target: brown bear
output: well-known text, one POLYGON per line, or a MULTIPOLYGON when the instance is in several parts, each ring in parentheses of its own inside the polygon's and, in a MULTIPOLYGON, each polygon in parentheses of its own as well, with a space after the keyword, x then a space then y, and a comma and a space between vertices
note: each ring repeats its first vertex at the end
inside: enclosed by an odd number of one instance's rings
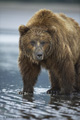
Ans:
POLYGON ((54 93, 58 92, 61 94, 70 94, 74 91, 80 91, 80 27, 77 22, 76 22, 71 18, 68 17, 63 14, 56 14, 49 10, 43 9, 39 11, 29 20, 29 21, 25 27, 25 25, 21 25, 19 28, 20 35, 19 46, 19 65, 20 69, 23 79, 23 93, 25 92, 29 93, 33 93, 33 88, 36 82, 41 69, 41 67, 43 67, 49 71, 49 73, 51 84, 51 89, 46 92, 49 93, 54 93))

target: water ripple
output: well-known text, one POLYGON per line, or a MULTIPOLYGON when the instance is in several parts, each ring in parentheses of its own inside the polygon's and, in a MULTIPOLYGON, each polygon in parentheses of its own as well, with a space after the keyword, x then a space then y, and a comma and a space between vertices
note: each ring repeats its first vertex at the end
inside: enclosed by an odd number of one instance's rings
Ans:
POLYGON ((30 95, 23 96, 18 94, 18 91, 19 93, 20 89, 14 89, 16 90, 10 89, 11 90, 3 89, 0 93, 0 118, 22 118, 21 120, 25 118, 28 119, 47 119, 52 120, 54 117, 54 120, 58 120, 56 119, 63 120, 68 120, 68 118, 72 120, 79 120, 80 118, 80 95, 72 97, 73 98, 64 96, 63 97, 59 96, 50 96, 46 94, 47 88, 39 88, 35 87, 35 89, 34 96, 30 95))

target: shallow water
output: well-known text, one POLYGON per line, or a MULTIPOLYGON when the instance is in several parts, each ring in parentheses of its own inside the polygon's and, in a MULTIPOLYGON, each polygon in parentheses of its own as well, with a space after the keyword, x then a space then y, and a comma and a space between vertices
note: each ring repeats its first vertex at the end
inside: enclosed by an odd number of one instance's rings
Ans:
POLYGON ((2 89, 0 99, 0 117, 3 118, 7 118, 5 119, 12 118, 10 119, 15 118, 19 119, 17 118, 24 119, 24 118, 31 119, 41 119, 45 120, 47 119, 52 120, 54 117, 54 120, 58 120, 56 119, 63 120, 68 120, 66 119, 73 120, 79 120, 80 118, 80 96, 76 96, 71 98, 70 97, 62 96, 63 97, 59 96, 54 96, 52 97, 48 95, 45 93, 46 89, 45 88, 41 88, 40 91, 39 90, 39 88, 36 88, 34 95, 34 96, 27 95, 22 97, 23 96, 19 95, 18 94, 19 89, 14 89, 16 90, 11 89, 7 91, 6 89, 2 89), (38 90, 39 92, 37 94, 37 92, 38 90), (41 92, 42 91, 44 92, 41 92))

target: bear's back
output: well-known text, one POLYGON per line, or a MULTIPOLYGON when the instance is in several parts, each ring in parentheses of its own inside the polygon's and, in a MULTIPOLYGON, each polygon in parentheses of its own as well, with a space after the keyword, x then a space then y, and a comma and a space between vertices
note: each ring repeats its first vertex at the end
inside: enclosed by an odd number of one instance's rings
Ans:
POLYGON ((65 15, 61 13, 59 14, 55 14, 57 15, 59 20, 60 20, 63 25, 69 32, 72 31, 72 32, 78 30, 79 32, 80 28, 80 27, 78 23, 73 19, 69 17, 68 17, 65 15))
POLYGON ((59 29, 60 27, 60 30, 63 26, 64 28, 65 29, 70 32, 71 30, 72 32, 74 28, 74 30, 79 29, 80 29, 79 26, 79 25, 76 21, 75 23, 75 19, 74 21, 73 19, 68 17, 63 14, 53 13, 52 11, 44 9, 39 10, 37 13, 34 14, 34 15, 29 21, 27 24, 28 27, 39 26, 47 26, 45 27, 55 26, 59 29))

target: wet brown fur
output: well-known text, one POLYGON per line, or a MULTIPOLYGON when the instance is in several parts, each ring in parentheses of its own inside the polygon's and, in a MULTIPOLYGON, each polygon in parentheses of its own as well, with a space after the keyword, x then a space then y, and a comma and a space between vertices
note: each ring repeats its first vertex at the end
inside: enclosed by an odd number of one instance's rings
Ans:
MULTIPOLYGON (((23 79, 23 83, 24 89, 23 87, 23 92, 33 92, 33 88, 35 84, 39 73, 40 73, 41 67, 41 66, 45 68, 49 71, 49 74, 51 82, 51 89, 52 91, 56 91, 58 90, 63 94, 68 94, 73 93, 71 92, 75 90, 74 89, 78 91, 80 90, 80 27, 77 22, 76 22, 71 18, 68 17, 63 14, 56 14, 52 12, 49 10, 44 9, 39 11, 29 20, 29 21, 26 26, 20 26, 19 29, 20 34, 19 49, 19 63, 20 69, 23 79), (43 60, 39 62, 35 61, 31 56, 33 49, 33 48, 29 46, 31 50, 27 52, 27 54, 29 53, 30 54, 26 56, 25 49, 24 51, 25 46, 27 48, 26 44, 22 42, 24 38, 25 40, 27 36, 28 41, 30 39, 28 35, 29 33, 29 28, 34 38, 34 34, 33 29, 38 37, 38 33, 40 36, 40 32, 42 33, 45 31, 47 31, 51 37, 51 42, 52 46, 50 51, 47 56, 47 54, 48 50, 46 53, 46 58, 43 60), (39 29, 40 27, 40 31, 39 29), (30 53, 31 51, 31 55, 30 53)), ((45 49, 48 47, 44 48, 45 49)), ((46 35, 48 35, 47 33, 46 35)), ((49 92, 51 92, 50 90, 49 92)))

